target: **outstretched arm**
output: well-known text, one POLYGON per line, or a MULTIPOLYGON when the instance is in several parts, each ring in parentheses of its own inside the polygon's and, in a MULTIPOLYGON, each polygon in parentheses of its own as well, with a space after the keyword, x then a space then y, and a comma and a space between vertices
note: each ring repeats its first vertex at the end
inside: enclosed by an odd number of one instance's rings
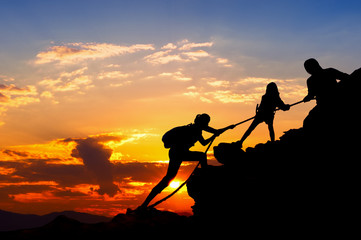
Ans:
POLYGON ((279 96, 278 95, 277 106, 278 108, 284 111, 288 111, 290 109, 290 105, 289 104, 285 104, 279 96))
POLYGON ((202 130, 206 131, 210 133, 214 133, 215 134, 218 130, 215 129, 209 126, 208 126, 204 129, 202 130))
POLYGON ((207 126, 204 130, 208 132, 213 133, 218 136, 227 130, 232 129, 237 125, 231 125, 224 128, 220 129, 218 129, 218 130, 211 127, 207 126))
POLYGON ((205 140, 202 135, 200 136, 199 141, 204 147, 206 145, 212 141, 221 134, 225 131, 229 129, 233 129, 236 125, 230 125, 230 126, 220 129, 217 130, 213 128, 208 126, 204 129, 202 129, 208 132, 213 133, 215 134, 211 137, 205 140))

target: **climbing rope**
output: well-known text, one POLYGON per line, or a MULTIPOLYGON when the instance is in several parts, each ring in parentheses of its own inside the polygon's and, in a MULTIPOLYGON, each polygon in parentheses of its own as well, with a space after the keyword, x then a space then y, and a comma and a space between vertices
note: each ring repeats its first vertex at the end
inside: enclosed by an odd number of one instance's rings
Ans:
MULTIPOLYGON (((153 204, 147 207, 149 208, 153 208, 161 203, 165 201, 171 197, 181 189, 184 185, 188 183, 188 182, 191 178, 200 164, 200 162, 198 162, 198 163, 188 178, 176 189, 171 193, 165 197, 153 204)), ((255 118, 257 116, 253 116, 253 117, 247 119, 236 124, 234 125, 237 126, 244 123, 249 121, 255 118)), ((205 153, 206 155, 208 151, 215 139, 215 137, 209 144, 206 150, 205 149, 205 153)), ((302 100, 300 101, 299 101, 290 105, 290 107, 294 106, 303 102, 305 102, 302 100)), ((281 109, 277 108, 276 111, 280 110, 281 109)))
MULTIPOLYGON (((237 126, 244 123, 249 121, 255 118, 256 116, 256 115, 252 117, 240 122, 234 125, 237 126)), ((302 100, 300 101, 299 101, 289 105, 291 107, 299 104, 305 101, 302 100)), ((281 109, 278 108, 274 111, 277 111, 281 109)))

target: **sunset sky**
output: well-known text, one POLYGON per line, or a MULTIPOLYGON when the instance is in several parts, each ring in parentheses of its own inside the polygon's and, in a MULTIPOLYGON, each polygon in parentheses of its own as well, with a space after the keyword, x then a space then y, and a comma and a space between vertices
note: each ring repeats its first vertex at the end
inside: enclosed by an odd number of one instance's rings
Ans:
MULTIPOLYGON (((361 2, 342 0, 267 1, 197 0, 160 1, 150 0, 70 0, 55 1, 39 0, 0 0, 0 209, 14 212, 44 214, 55 211, 71 210, 112 216, 138 206, 153 187, 165 174, 168 158, 168 150, 164 148, 161 138, 166 131, 174 127, 191 123, 198 113, 208 113, 211 117, 210 127, 221 128, 253 116, 268 83, 275 82, 285 103, 298 102, 307 94, 306 80, 308 76, 303 67, 303 62, 310 57, 317 58, 323 67, 333 67, 349 74, 361 65, 361 2)), ((294 106, 289 112, 277 112, 274 125, 277 139, 287 130, 301 127, 303 120, 316 102, 294 106)), ((184 190, 158 208, 179 212, 190 212, 193 201, 184 190)), ((244 143, 245 148, 269 140, 267 125, 261 124, 244 143)), ((249 122, 225 133, 213 143, 238 141, 249 125, 249 122)), ((192 171, 194 164, 183 163, 176 181, 184 181, 192 171)), ((193 149, 204 151, 205 147, 197 145, 193 149)), ((217 164, 210 154, 208 163, 217 164)), ((174 189, 168 187, 160 197, 174 189)))

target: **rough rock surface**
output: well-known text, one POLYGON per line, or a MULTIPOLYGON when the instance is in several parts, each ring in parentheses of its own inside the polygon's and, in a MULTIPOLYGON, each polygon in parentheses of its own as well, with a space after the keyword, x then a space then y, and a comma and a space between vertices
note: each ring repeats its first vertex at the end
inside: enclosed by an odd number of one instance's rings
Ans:
POLYGON ((301 232, 318 230, 318 232, 331 231, 338 229, 350 228, 355 225, 353 218, 359 214, 360 164, 359 149, 360 125, 358 109, 360 109, 360 99, 357 95, 360 88, 360 69, 352 74, 351 80, 340 85, 340 91, 332 108, 311 111, 302 128, 289 130, 277 141, 257 145, 244 151, 234 144, 222 143, 214 148, 214 154, 218 161, 225 165, 197 171, 187 185, 189 194, 195 201, 193 208, 195 214, 209 222, 218 221, 221 226, 242 226, 247 229, 254 228, 262 228, 283 231, 287 230, 301 232))

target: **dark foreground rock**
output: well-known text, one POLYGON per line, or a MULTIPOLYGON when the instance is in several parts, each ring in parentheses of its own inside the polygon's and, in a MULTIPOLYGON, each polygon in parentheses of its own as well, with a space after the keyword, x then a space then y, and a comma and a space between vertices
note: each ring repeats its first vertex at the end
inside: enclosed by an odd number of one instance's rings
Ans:
POLYGON ((358 95, 361 79, 361 72, 357 69, 349 81, 340 85, 340 90, 334 105, 325 109, 316 109, 310 112, 302 128, 289 130, 277 141, 257 145, 244 151, 234 144, 224 143, 214 147, 214 155, 223 166, 198 169, 187 185, 189 194, 195 201, 193 212, 205 221, 211 223, 217 222, 218 226, 234 228, 238 225, 239 229, 248 230, 284 233, 288 232, 301 233, 333 234, 337 231, 344 234, 356 229, 355 217, 360 214, 359 208, 360 198, 359 192, 360 186, 360 128, 359 111, 361 102, 358 95))

